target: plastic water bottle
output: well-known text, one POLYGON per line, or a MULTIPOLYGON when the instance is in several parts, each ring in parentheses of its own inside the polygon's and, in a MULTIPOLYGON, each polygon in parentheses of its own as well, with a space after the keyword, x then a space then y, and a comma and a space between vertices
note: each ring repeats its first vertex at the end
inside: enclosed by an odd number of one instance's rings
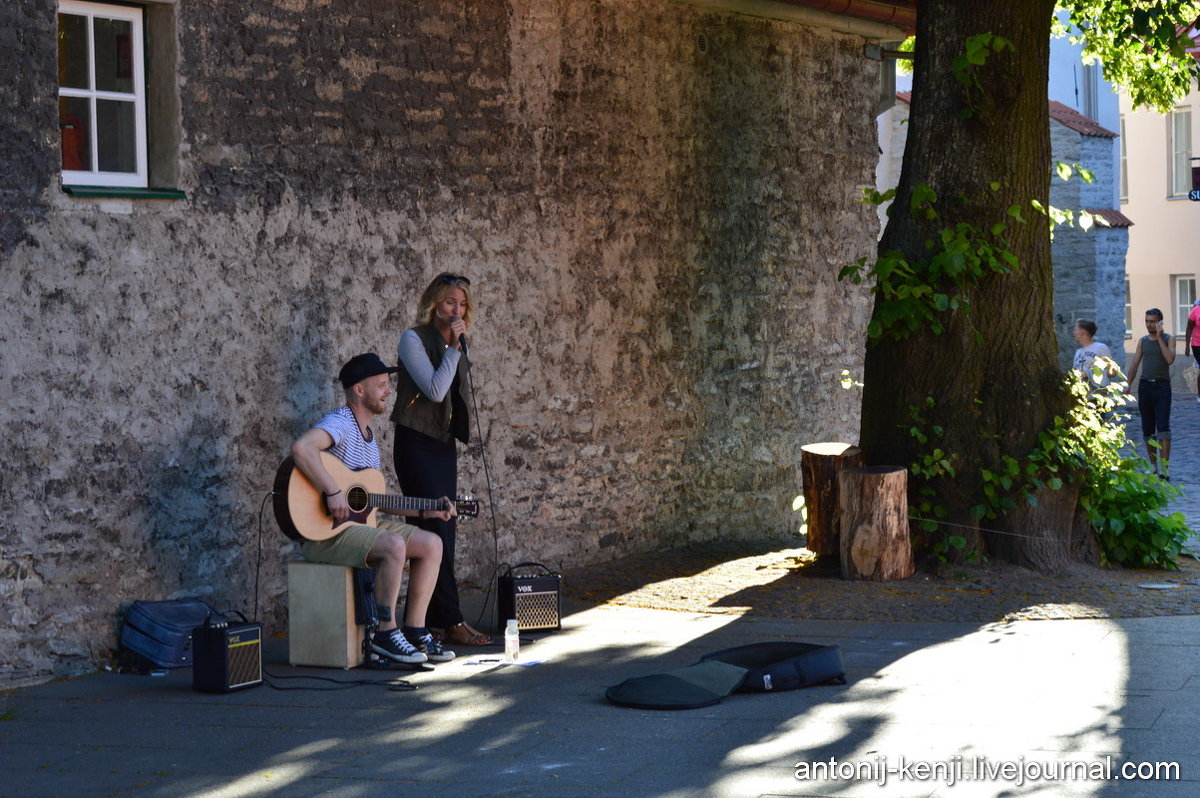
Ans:
POLYGON ((508 619, 504 634, 505 649, 504 652, 504 662, 509 663, 514 663, 518 660, 519 652, 519 631, 516 619, 508 619))

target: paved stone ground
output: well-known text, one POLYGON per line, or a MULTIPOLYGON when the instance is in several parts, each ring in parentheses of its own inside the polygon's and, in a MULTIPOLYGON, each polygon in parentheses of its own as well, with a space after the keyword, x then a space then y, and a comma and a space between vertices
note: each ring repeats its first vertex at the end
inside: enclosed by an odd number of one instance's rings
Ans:
MULTIPOLYGON (((278 687, 216 695, 193 692, 187 667, 158 678, 105 673, 0 693, 0 798, 115 796, 145 798, 287 796, 508 796, 702 798, 797 796, 828 798, 1191 798, 1200 794, 1200 760, 1195 743, 1200 713, 1200 622, 1194 572, 1111 572, 1094 569, 1046 578, 1000 571, 882 584, 848 582, 804 565, 802 552, 761 543, 666 552, 566 574, 563 630, 523 641, 523 668, 498 665, 496 648, 468 652, 431 672, 387 673, 288 667, 286 639, 265 642, 267 680, 278 687), (614 707, 601 696, 621 679, 683 667, 714 650, 762 640, 839 644, 848 683, 765 695, 738 694, 713 707, 666 714, 614 707), (400 692, 353 682, 392 676, 408 678, 419 690, 400 692), (976 770, 978 764, 1020 772, 1019 780, 976 770), (904 765, 943 768, 924 778, 904 765), (1143 584, 1171 580, 1177 587, 1148 590, 1143 584), (1132 780, 1124 766, 1158 776, 1132 780)), ((1176 397, 1175 481, 1185 491, 1176 504, 1195 522, 1200 469, 1200 405, 1183 395, 1176 397)), ((479 611, 481 595, 469 595, 467 606, 479 611)))
MULTIPOLYGON (((1134 600, 1121 591, 1085 597, 1113 616, 1029 615, 1045 594, 1018 595, 978 582, 912 583, 911 595, 888 588, 856 597, 853 584, 807 570, 772 546, 741 547, 729 572, 713 553, 678 552, 593 570, 567 573, 563 630, 525 638, 522 668, 494 662, 498 650, 473 651, 426 674, 288 668, 286 640, 272 639, 264 646, 268 680, 281 690, 261 688, 224 695, 193 692, 188 668, 153 677, 101 673, 0 694, 0 798, 127 796, 142 798, 277 796, 645 796, 649 798, 739 798, 788 795, 827 798, 1190 798, 1200 794, 1200 758, 1195 743, 1200 704, 1200 615, 1152 609, 1195 593, 1185 584, 1169 590, 1130 589, 1153 608, 1132 607, 1155 617, 1121 617, 1134 600), (717 705, 693 711, 655 712, 619 708, 603 701, 604 688, 628 678, 690 665, 706 652, 767 639, 839 645, 848 683, 773 694, 736 694, 717 705), (669 608, 693 600, 706 611, 642 608, 620 600, 621 579, 636 571, 647 601, 669 608), (934 621, 938 598, 945 607, 983 612, 1000 622, 934 621), (419 689, 408 693, 352 681, 403 676, 419 689), (843 604, 865 618, 821 621, 843 604), (884 613, 902 611, 926 621, 890 623, 884 613), (836 585, 839 591, 817 595, 813 585, 836 585), (1039 623, 1010 618, 1076 617, 1039 623)), ((1178 505, 1195 521, 1200 406, 1190 397, 1177 397, 1175 480, 1186 490, 1178 505)), ((467 596, 468 609, 479 609, 481 596, 467 596)), ((1137 580, 1164 579, 1157 573, 1131 575, 1137 580)))

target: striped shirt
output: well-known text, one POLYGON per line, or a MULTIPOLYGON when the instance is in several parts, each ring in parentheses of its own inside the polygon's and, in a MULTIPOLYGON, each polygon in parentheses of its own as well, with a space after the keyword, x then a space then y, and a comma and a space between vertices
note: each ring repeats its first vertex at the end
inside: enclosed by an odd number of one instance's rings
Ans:
POLYGON ((378 447, 372 431, 368 428, 368 437, 364 438, 352 412, 348 405, 330 412, 313 426, 326 431, 332 438, 335 444, 327 450, 352 470, 367 468, 380 469, 380 457, 378 447))

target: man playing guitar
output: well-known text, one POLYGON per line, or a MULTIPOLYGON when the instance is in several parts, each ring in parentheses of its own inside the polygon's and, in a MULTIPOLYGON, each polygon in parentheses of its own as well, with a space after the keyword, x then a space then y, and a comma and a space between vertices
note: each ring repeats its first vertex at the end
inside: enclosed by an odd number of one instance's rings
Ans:
MULTIPOLYGON (((442 554, 442 542, 435 534, 388 517, 375 526, 354 523, 327 540, 303 540, 300 548, 308 561, 377 569, 375 595, 381 623, 370 644, 373 651, 397 663, 447 662, 455 656, 427 631, 425 616, 436 581, 442 554), (409 588, 403 628, 399 628, 395 617, 406 558, 411 562, 409 588)), ((355 356, 343 366, 338 376, 345 392, 346 404, 326 415, 293 443, 290 450, 296 466, 323 495, 330 515, 339 523, 349 518, 351 510, 337 482, 321 462, 322 451, 334 455, 350 469, 380 468, 379 450, 369 423, 384 411, 393 392, 389 375, 400 368, 386 366, 374 352, 355 356)), ((453 503, 444 497, 442 510, 380 510, 397 515, 447 520, 456 513, 453 503)))

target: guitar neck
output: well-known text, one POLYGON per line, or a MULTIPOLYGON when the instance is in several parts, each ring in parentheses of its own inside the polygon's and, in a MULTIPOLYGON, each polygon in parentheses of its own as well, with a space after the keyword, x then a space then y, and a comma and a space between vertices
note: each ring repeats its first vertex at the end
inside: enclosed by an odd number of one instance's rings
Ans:
POLYGON ((438 510, 446 508, 441 499, 436 499, 409 497, 401 495, 368 493, 368 499, 370 506, 386 509, 399 510, 438 510))

